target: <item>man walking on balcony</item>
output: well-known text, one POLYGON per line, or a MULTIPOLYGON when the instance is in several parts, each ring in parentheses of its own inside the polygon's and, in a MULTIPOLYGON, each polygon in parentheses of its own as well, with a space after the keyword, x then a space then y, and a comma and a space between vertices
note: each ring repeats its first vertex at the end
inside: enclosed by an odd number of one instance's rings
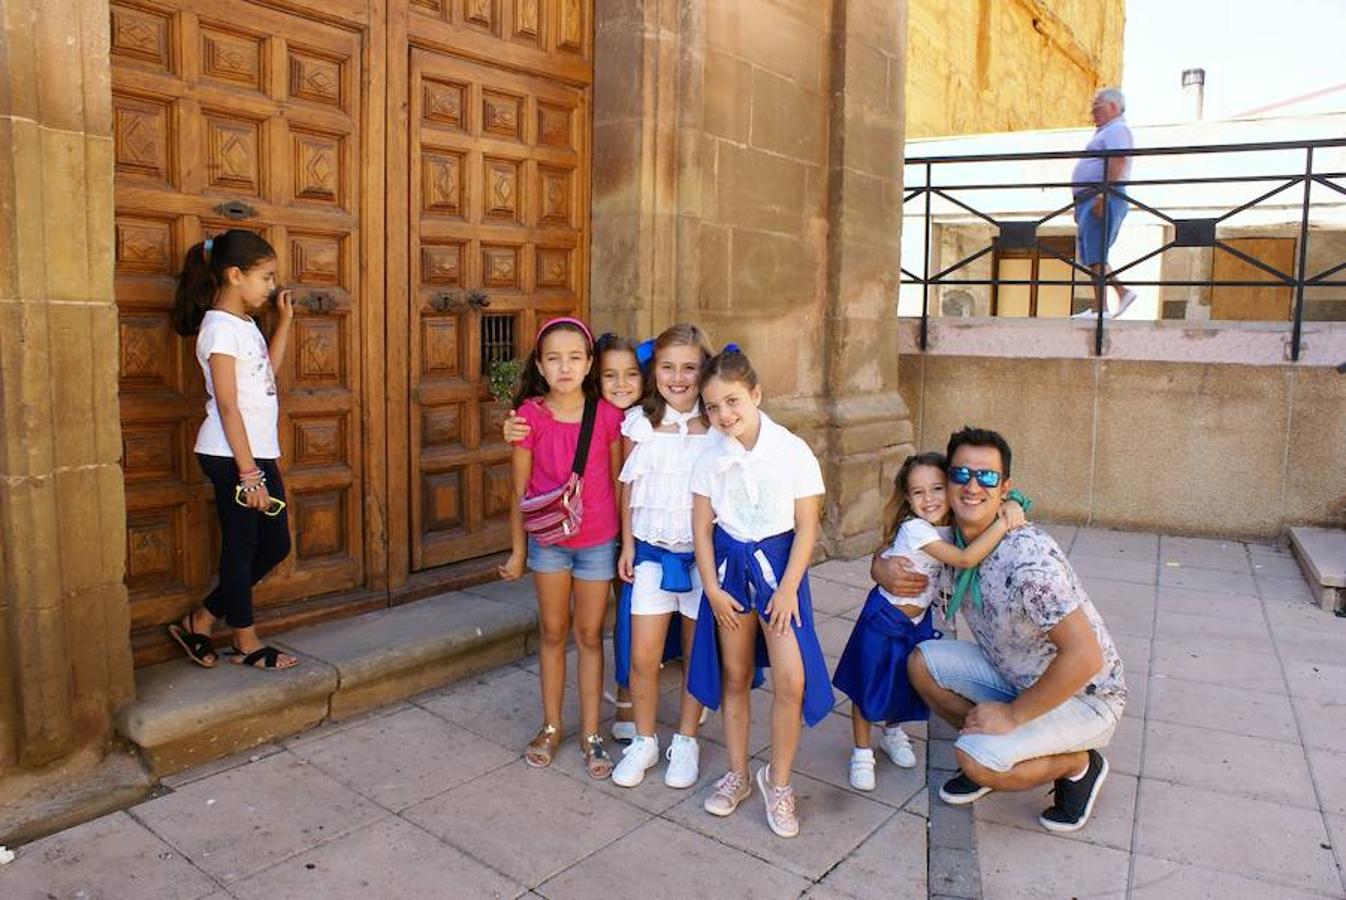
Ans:
MULTIPOLYGON (((1094 318, 1100 309, 1105 318, 1119 318, 1135 300, 1136 294, 1110 275, 1112 267, 1106 264, 1106 252, 1115 241, 1129 206, 1121 190, 1130 176, 1130 158, 1126 156, 1082 157, 1076 163, 1071 179, 1074 196, 1078 247, 1077 261, 1105 279, 1116 291, 1117 305, 1112 309, 1105 309, 1106 288, 1097 287, 1094 307, 1077 314, 1075 318, 1094 318), (1108 190, 1105 197, 1103 189, 1105 171, 1108 190)), ((1085 147, 1085 151, 1130 150, 1133 146, 1132 134, 1124 118, 1125 102, 1123 94, 1114 87, 1097 91, 1090 111, 1097 130, 1085 147)))

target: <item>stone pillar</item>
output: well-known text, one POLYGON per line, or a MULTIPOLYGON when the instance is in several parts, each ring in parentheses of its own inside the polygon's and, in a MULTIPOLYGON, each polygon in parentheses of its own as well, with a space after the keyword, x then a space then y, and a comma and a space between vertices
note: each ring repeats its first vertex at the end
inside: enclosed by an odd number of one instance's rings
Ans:
POLYGON ((829 553, 852 555, 871 550, 879 534, 883 491, 895 462, 910 449, 911 424, 897 390, 897 298, 900 227, 905 3, 888 0, 832 0, 831 4, 770 0, 634 0, 598 19, 595 64, 593 230, 591 310, 598 325, 645 337, 680 319, 706 326, 716 344, 737 340, 758 366, 771 414, 808 439, 823 461, 829 489, 824 544, 829 553))
MULTIPOLYGON (((38 770, 108 744, 113 710, 133 691, 127 598, 123 580, 125 522, 118 399, 118 319, 113 293, 113 152, 107 0, 9 0, 0 6, 0 304, 0 656, 0 785, 19 770, 38 770)), ((16 799, 0 789, 0 804, 16 799)))

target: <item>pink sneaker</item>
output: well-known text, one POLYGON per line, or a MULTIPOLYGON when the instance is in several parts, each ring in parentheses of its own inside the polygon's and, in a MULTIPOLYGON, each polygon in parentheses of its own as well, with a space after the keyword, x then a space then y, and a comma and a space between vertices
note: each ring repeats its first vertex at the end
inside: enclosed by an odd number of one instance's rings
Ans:
POLYGON ((799 834, 799 824, 796 807, 795 793, 792 786, 777 787, 770 782, 769 765, 761 767, 757 774, 758 785, 763 793, 769 827, 778 836, 784 838, 793 838, 799 834))
POLYGON ((714 815, 722 817, 732 814, 737 808, 751 793, 751 786, 748 780, 737 772, 730 770, 715 783, 715 790, 704 802, 705 810, 714 815))

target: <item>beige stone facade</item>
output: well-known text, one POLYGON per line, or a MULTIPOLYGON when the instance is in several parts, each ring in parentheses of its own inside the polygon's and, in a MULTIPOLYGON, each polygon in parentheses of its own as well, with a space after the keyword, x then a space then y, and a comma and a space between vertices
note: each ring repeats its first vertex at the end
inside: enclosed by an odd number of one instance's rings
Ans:
POLYGON ((908 416, 897 391, 895 296, 901 210, 902 84, 905 58, 903 4, 870 0, 826 4, 763 0, 650 3, 623 4, 623 14, 598 22, 596 67, 592 309, 597 324, 627 333, 652 334, 680 319, 703 324, 716 344, 737 341, 759 368, 770 412, 807 437, 825 463, 828 491, 825 542, 830 552, 854 553, 870 549, 876 537, 882 493, 892 467, 910 447, 908 416))
MULTIPOLYGON (((845 554, 871 549, 882 487, 910 443, 911 423, 897 389, 895 294, 900 230, 905 4, 885 0, 545 4, 561 26, 552 75, 593 101, 592 214, 585 191, 576 188, 576 221, 592 223, 588 299, 579 301, 600 326, 648 335, 680 319, 702 322, 720 343, 734 339, 757 361, 772 413, 804 435, 824 460, 828 486, 824 549, 845 554)), ((131 613, 138 607, 127 601, 128 493, 118 381, 125 378, 125 348, 120 349, 114 215, 122 214, 123 167, 157 160, 118 157, 118 130, 145 124, 133 97, 124 122, 113 112, 128 83, 159 66, 171 75, 201 42, 170 49, 170 29, 195 28, 198 14, 101 0, 59 4, 10 1, 0 33, 0 840, 43 832, 146 787, 146 775, 112 729, 117 711, 136 695, 131 613)), ((405 59, 386 64, 380 55, 399 40, 417 46, 410 24, 458 39, 478 60, 495 45, 479 35, 490 29, 541 46, 544 32, 515 10, 505 24, 467 16, 456 5, 347 3, 312 13, 314 3, 283 4, 315 19, 340 17, 371 49, 371 91, 383 91, 383 73, 405 69, 405 59)), ((370 523, 342 546, 369 545, 370 566, 400 555, 406 582, 405 534, 384 533, 378 515, 384 495, 364 499, 370 523)), ((387 291, 394 311, 406 291, 406 210, 389 199, 387 291)), ((382 362, 382 336, 405 321, 368 304, 360 307, 376 349, 357 348, 367 361, 382 362)), ((205 220, 170 227, 155 265, 173 266, 205 220)), ((354 611, 393 602, 382 574, 346 601, 354 611)), ((317 90, 312 96, 346 102, 331 81, 267 83, 270 92, 317 90)), ((358 177, 366 208, 381 210, 383 167, 358 177)), ((368 421, 380 421, 384 377, 373 370, 366 379, 368 421)), ((299 46, 327 27, 283 19, 299 46)), ((389 119, 388 146, 405 152, 406 117, 389 119)), ((542 53, 511 48, 506 64, 528 68, 542 53)), ((428 592, 433 572, 398 588, 405 596, 428 592)), ((382 276, 374 237, 361 273, 382 276)), ((367 485, 385 485, 377 459, 368 460, 367 485)), ((381 109, 383 93, 370 94, 363 115, 381 109)), ((379 217, 365 222, 367 235, 380 235, 379 217)), ((388 75, 388 97, 407 86, 388 75)), ((178 82, 150 72, 164 91, 178 82)))
POLYGON ((910 139, 940 136, 1088 125, 1091 95, 1100 87, 1119 84, 1121 78, 1124 17, 1124 0, 910 0, 909 9, 906 93, 906 129, 910 139))
POLYGON ((112 213, 113 175, 106 3, 50 4, 18 0, 4 4, 0 44, 0 624, 0 783, 0 812, 18 789, 42 791, 40 783, 10 776, 22 771, 74 784, 108 745, 113 711, 133 695, 124 568, 125 530, 117 392, 117 317, 112 292, 112 213))

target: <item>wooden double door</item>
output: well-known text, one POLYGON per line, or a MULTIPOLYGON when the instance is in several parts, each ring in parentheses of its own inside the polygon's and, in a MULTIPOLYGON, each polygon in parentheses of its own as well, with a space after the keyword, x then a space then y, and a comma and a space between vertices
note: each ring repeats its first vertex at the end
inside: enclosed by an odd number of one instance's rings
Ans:
POLYGON ((255 594, 259 621, 274 628, 376 607, 453 577, 453 566, 508 547, 509 450, 498 437, 502 413, 485 386, 490 362, 527 353, 540 317, 586 310, 591 6, 566 0, 361 2, 209 0, 112 0, 111 13, 115 155, 115 287, 120 313, 120 390, 127 525, 126 575, 137 661, 144 663, 167 655, 162 626, 199 601, 214 582, 219 542, 210 492, 192 453, 205 395, 192 339, 175 336, 169 321, 176 272, 189 245, 231 227, 254 229, 277 249, 280 277, 298 298, 290 351, 279 377, 281 447, 295 551, 255 594))

